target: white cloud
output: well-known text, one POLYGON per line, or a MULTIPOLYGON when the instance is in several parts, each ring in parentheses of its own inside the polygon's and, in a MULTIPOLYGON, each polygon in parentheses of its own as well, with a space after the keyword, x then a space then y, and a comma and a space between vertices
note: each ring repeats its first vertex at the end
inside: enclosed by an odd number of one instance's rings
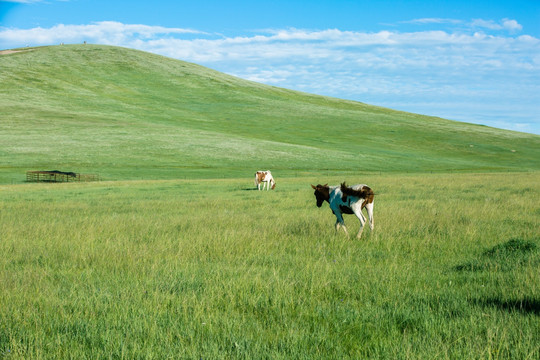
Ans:
POLYGON ((461 24, 462 22, 461 20, 444 18, 421 18, 419 19, 414 19, 409 21, 405 21, 401 23, 422 24, 461 24))
MULTIPOLYGON (((426 31, 405 33, 386 31, 372 33, 345 31, 334 29, 315 31, 296 29, 269 30, 264 33, 251 36, 235 37, 218 36, 191 29, 171 28, 105 21, 86 25, 57 25, 50 28, 16 29, 0 28, 0 44, 19 44, 42 45, 88 41, 88 42, 133 47, 194 61, 217 61, 237 59, 257 60, 268 58, 275 59, 297 57, 311 59, 346 58, 352 54, 364 53, 372 50, 390 48, 399 53, 407 52, 406 58, 419 60, 433 54, 475 54, 480 61, 493 55, 490 51, 514 52, 523 49, 523 44, 538 46, 539 40, 526 34, 517 38, 490 35, 479 32, 470 34, 441 31, 426 31), (487 50, 487 54, 481 55, 487 50)), ((505 26, 509 29, 517 29, 519 24, 508 19, 505 26)), ((477 22, 485 27, 492 25, 477 22)))
POLYGON ((448 25, 476 29, 481 28, 479 29, 494 31, 500 31, 505 30, 511 33, 516 33, 522 31, 523 27, 515 20, 506 18, 499 21, 480 19, 475 19, 468 23, 458 19, 442 18, 420 18, 401 22, 401 24, 432 25, 448 25))
MULTIPOLYGON (((14 3, 27 4, 38 3, 48 1, 46 0, 0 0, 0 2, 10 2, 14 3)), ((72 0, 57 0, 55 1, 62 2, 68 2, 72 0)))
POLYGON ((513 32, 517 32, 522 30, 522 25, 521 25, 515 20, 504 19, 502 23, 502 26, 506 29, 513 32))
POLYGON ((0 0, 0 2, 5 2, 22 3, 34 3, 41 2, 44 0, 0 0))
POLYGON ((471 22, 471 26, 474 28, 482 28, 490 30, 506 30, 512 33, 518 32, 522 30, 522 26, 515 20, 508 19, 504 19, 498 22, 491 20, 476 19, 471 22))
POLYGON ((492 20, 474 19, 471 24, 474 27, 483 28, 493 30, 499 30, 503 29, 502 25, 499 24, 492 20))
POLYGON ((117 45, 127 44, 135 39, 147 40, 155 38, 160 35, 179 34, 205 34, 191 29, 171 28, 133 24, 124 24, 112 21, 104 21, 86 25, 68 25, 60 24, 49 28, 15 29, 6 28, 0 29, 0 44, 18 44, 12 46, 20 46, 21 44, 42 45, 46 45, 62 43, 71 43, 87 41, 104 44, 117 45))

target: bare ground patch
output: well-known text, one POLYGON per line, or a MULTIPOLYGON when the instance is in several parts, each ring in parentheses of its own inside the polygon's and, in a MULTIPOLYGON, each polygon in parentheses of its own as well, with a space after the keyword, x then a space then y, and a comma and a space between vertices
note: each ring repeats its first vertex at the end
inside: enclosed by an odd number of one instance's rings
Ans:
POLYGON ((0 56, 3 55, 7 55, 15 53, 30 51, 32 51, 32 49, 25 49, 23 50, 0 50, 0 56))

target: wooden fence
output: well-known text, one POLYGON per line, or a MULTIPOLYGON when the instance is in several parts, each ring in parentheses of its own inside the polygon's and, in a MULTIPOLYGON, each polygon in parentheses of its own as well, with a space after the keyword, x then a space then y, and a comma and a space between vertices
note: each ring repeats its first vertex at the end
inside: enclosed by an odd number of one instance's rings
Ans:
POLYGON ((26 181, 29 182, 78 182, 101 181, 99 175, 93 174, 82 174, 70 172, 63 172, 55 170, 53 171, 26 171, 26 181))

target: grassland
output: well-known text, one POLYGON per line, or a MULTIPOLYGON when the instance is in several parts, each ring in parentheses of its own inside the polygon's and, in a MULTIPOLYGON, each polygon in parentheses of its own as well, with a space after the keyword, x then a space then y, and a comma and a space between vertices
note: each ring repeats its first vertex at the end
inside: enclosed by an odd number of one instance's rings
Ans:
MULTIPOLYGON (((105 46, 77 45, 25 49, 0 55, 0 345, 0 359, 167 358, 206 359, 224 358, 265 359, 362 358, 401 359, 536 359, 540 357, 540 201, 540 137, 408 113, 251 83, 192 64, 132 50, 105 46), (367 183, 375 189, 375 232, 365 231, 361 241, 334 232, 331 210, 316 208, 310 184, 342 181, 367 183), (26 170, 55 170, 98 174, 107 181, 82 184, 24 184, 26 170), (276 191, 253 192, 252 176, 256 169, 271 169, 277 180, 276 191)), ((357 220, 347 217, 350 232, 356 234, 357 220)))
MULTIPOLYGON (((327 206, 318 210, 309 183, 325 182, 338 183, 342 178, 285 178, 273 192, 256 192, 249 180, 235 179, 105 182, 86 184, 3 185, 0 217, 0 354, 9 359, 47 358, 252 358, 293 359, 323 358, 450 359, 534 359, 540 356, 540 302, 539 173, 506 174, 385 175, 346 179, 373 184, 377 193, 375 208, 375 232, 365 231, 361 241, 333 232, 334 218, 327 206)), ((358 222, 350 215, 345 222, 355 231, 358 222)))
POLYGON ((105 180, 243 177, 257 169, 274 169, 282 175, 333 173, 356 173, 360 171, 388 172, 461 171, 535 171, 540 169, 540 136, 508 131, 385 109, 361 103, 307 94, 245 81, 197 65, 134 50, 106 46, 75 45, 23 49, 24 51, 0 56, 0 106, 2 110, 0 125, 0 183, 21 183, 27 170, 57 170, 100 174, 105 180))

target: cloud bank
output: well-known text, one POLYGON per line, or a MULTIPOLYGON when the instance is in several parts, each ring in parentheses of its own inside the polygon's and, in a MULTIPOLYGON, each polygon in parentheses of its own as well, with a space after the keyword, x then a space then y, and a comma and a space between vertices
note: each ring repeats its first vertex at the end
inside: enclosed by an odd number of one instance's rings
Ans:
POLYGON ((527 35, 519 35, 523 28, 517 21, 508 19, 497 21, 476 19, 466 23, 457 19, 415 19, 409 22, 422 27, 440 24, 451 27, 455 26, 457 30, 381 31, 372 33, 340 30, 269 29, 255 32, 248 36, 229 37, 197 30, 121 23, 111 21, 80 25, 59 25, 49 28, 17 29, 0 28, 0 48, 9 48, 27 44, 31 46, 83 42, 129 47, 197 63, 250 80, 303 91, 349 99, 410 111, 517 130, 540 133, 540 39, 527 35))

